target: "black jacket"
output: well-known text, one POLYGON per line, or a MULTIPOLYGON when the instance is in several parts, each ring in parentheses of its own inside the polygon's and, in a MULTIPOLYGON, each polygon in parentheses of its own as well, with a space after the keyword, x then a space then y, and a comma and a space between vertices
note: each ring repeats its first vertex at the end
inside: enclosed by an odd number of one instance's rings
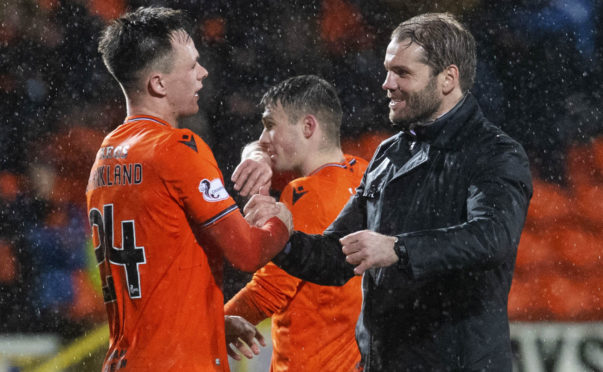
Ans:
POLYGON ((290 273, 305 280, 326 285, 340 285, 353 276, 353 267, 346 263, 338 239, 352 232, 366 229, 397 236, 407 251, 407 261, 384 268, 370 269, 363 277, 363 307, 356 329, 357 340, 366 372, 387 371, 472 371, 476 370, 511 371, 512 360, 507 309, 507 304, 518 244, 532 191, 528 160, 522 146, 488 121, 483 115, 474 97, 469 94, 454 109, 428 126, 417 129, 416 137, 400 133, 383 142, 377 150, 355 195, 348 202, 334 223, 321 235, 294 233, 287 248, 273 261, 290 273))

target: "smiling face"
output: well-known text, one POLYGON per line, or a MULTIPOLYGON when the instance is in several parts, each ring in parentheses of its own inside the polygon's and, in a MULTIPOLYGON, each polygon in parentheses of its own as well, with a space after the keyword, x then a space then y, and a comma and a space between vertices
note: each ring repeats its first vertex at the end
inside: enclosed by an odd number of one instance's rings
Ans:
POLYGON ((387 48, 384 64, 387 75, 382 87, 386 91, 389 99, 389 118, 392 123, 406 129, 437 118, 442 105, 442 96, 439 88, 438 75, 433 76, 431 67, 423 62, 424 54, 422 47, 407 40, 400 42, 392 40, 387 48))
POLYGON ((290 123, 289 118, 280 101, 275 104, 271 104, 266 106, 262 116, 262 121, 264 128, 259 140, 260 144, 265 148, 269 155, 271 160, 273 169, 280 171, 298 171, 301 167, 301 159, 303 156, 299 150, 300 143, 303 139, 302 126, 299 122, 294 124, 290 123))
POLYGON ((173 49, 171 67, 168 73, 163 74, 166 86, 166 96, 171 110, 175 117, 178 118, 193 115, 198 112, 198 91, 202 89, 202 81, 208 75, 208 71, 198 63, 199 54, 195 46, 193 41, 187 33, 183 31, 178 31, 174 33, 171 41, 173 49))

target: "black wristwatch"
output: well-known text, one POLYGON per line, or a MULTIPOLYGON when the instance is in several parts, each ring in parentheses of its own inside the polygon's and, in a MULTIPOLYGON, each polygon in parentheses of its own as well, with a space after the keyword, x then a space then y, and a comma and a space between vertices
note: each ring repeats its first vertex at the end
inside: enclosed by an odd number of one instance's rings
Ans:
POLYGON ((394 250, 399 259, 397 264, 398 268, 402 270, 406 270, 408 267, 408 255, 407 250, 402 240, 398 239, 398 237, 393 237, 395 238, 394 245, 394 250))

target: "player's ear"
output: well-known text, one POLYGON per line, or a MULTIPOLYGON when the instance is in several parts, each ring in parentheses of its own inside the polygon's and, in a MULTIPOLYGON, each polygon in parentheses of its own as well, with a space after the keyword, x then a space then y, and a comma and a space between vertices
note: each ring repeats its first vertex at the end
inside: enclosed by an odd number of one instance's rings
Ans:
POLYGON ((163 97, 167 94, 166 83, 165 79, 164 79, 163 75, 157 72, 154 72, 148 75, 148 82, 147 84, 149 93, 153 96, 158 97, 163 97))
POLYGON ((447 67, 440 73, 442 80, 442 94, 446 95, 453 91, 456 87, 460 87, 459 73, 459 69, 456 65, 452 64, 447 67))
POLYGON ((314 115, 309 114, 304 117, 303 122, 303 133, 305 138, 310 138, 315 132, 317 128, 318 124, 317 119, 314 115))

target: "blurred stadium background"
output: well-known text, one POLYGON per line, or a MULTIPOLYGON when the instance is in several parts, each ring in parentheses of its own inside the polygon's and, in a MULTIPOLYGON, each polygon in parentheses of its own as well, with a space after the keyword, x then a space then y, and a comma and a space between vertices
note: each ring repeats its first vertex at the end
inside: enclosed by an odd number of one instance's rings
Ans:
MULTIPOLYGON (((237 164, 242 145, 257 138, 261 130, 257 102, 267 87, 289 76, 306 73, 319 74, 337 87, 344 106, 343 144, 346 151, 369 159, 378 142, 391 134, 384 93, 380 87, 384 77, 382 58, 391 30, 402 20, 425 11, 451 11, 470 27, 478 42, 478 74, 474 92, 488 117, 523 144, 531 158, 535 189, 519 250, 508 310, 511 318, 516 371, 603 371, 603 243, 603 124, 602 120, 603 36, 602 25, 603 5, 597 0, 508 0, 500 3, 483 0, 430 0, 421 2, 393 0, 310 0, 306 1, 184 0, 175 1, 103 0, 4 0, 0 8, 0 371, 99 371, 109 334, 89 237, 84 191, 90 167, 103 136, 126 116, 121 93, 104 68, 96 49, 100 29, 123 11, 145 5, 164 5, 188 10, 196 22, 194 37, 209 75, 200 94, 200 113, 180 124, 196 131, 211 145, 227 180, 237 164)), ((250 277, 227 266, 224 298, 229 299, 250 277)), ((258 361, 230 364, 234 371, 267 371, 269 349, 258 361)), ((260 326, 269 337, 269 322, 260 326)))

